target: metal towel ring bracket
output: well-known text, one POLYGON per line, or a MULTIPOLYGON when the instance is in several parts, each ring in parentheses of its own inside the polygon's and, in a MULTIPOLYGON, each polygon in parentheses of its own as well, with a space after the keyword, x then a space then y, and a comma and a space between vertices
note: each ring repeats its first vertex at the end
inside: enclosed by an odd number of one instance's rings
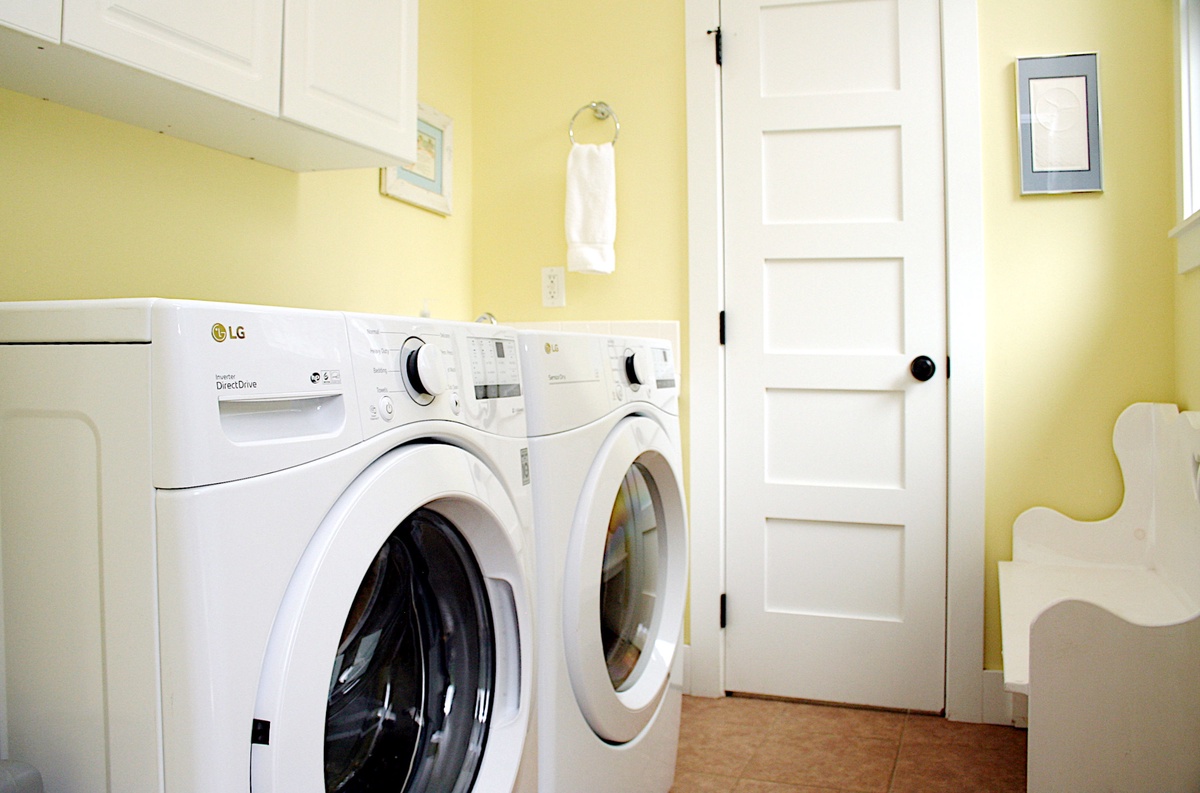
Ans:
POLYGON ((579 115, 585 111, 590 109, 597 120, 604 120, 611 117, 615 126, 613 137, 611 142, 615 144, 619 136, 620 128, 619 120, 611 107, 606 102, 592 102, 578 109, 573 116, 569 128, 569 137, 572 143, 575 142, 573 131, 574 124, 579 115))

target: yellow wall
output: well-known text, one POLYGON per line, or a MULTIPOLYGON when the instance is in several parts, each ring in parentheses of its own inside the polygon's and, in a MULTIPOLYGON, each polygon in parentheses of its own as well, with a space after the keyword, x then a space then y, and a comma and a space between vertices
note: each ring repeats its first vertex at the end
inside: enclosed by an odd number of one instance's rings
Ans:
POLYGON ((14 93, 0 90, 0 300, 151 295, 416 314, 427 298, 433 316, 471 319, 472 133, 471 62, 461 43, 471 38, 471 0, 440 0, 421 5, 419 98, 451 116, 455 122, 454 215, 447 219, 379 195, 378 168, 300 175, 14 93))
POLYGON ((1119 470, 1111 450, 1111 427, 1120 411, 1134 401, 1174 401, 1175 392, 1173 249, 1165 236, 1174 221, 1174 137, 1172 127, 1172 20, 1169 0, 1138 3, 1135 14, 1124 0, 979 0, 988 329, 987 346, 987 564, 985 665, 1001 667, 996 561, 1011 558, 1011 524, 1028 507, 1044 504, 1081 519, 1105 518, 1119 506, 1123 493, 1119 470), (1017 167, 1014 58, 1024 56, 1094 51, 1099 53, 1105 190, 1099 194, 1020 197, 1017 167))
MULTIPOLYGON (((476 0, 474 60, 475 138, 475 238, 474 304, 477 311, 492 311, 503 320, 685 319, 687 302, 686 143, 683 2, 560 0, 476 0), (615 274, 609 275, 566 274, 566 308, 541 307, 540 268, 566 265, 566 248, 563 224, 566 159, 569 151, 568 124, 577 109, 592 101, 608 101, 622 124, 616 149, 618 209, 615 274)), ((600 142, 610 139, 614 127, 584 112, 575 124, 577 142, 600 142)))

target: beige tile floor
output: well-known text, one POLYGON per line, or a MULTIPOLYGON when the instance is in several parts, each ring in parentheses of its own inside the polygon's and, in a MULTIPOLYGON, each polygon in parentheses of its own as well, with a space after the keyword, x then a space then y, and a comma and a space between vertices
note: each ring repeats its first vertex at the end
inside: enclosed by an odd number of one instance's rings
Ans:
POLYGON ((956 723, 932 716, 737 697, 718 699, 685 697, 675 784, 671 793, 828 793, 850 791, 861 793, 1004 793, 1025 791, 1025 731, 999 726, 956 723))

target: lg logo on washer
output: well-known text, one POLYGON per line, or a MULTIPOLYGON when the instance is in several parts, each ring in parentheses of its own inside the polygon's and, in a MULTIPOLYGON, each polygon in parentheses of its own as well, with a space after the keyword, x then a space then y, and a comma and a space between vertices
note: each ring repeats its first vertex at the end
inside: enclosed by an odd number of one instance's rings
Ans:
POLYGON ((227 326, 220 323, 217 323, 212 326, 211 335, 214 341, 219 343, 231 339, 246 339, 244 326, 227 326))

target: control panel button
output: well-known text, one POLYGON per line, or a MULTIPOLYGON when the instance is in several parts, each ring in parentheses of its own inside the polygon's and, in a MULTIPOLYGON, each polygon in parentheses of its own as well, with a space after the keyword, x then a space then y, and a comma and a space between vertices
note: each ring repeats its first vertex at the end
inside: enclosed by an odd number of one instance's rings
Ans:
POLYGON ((395 412, 394 404, 390 397, 385 395, 380 398, 379 403, 379 412, 381 417, 386 421, 390 421, 393 419, 395 412))

